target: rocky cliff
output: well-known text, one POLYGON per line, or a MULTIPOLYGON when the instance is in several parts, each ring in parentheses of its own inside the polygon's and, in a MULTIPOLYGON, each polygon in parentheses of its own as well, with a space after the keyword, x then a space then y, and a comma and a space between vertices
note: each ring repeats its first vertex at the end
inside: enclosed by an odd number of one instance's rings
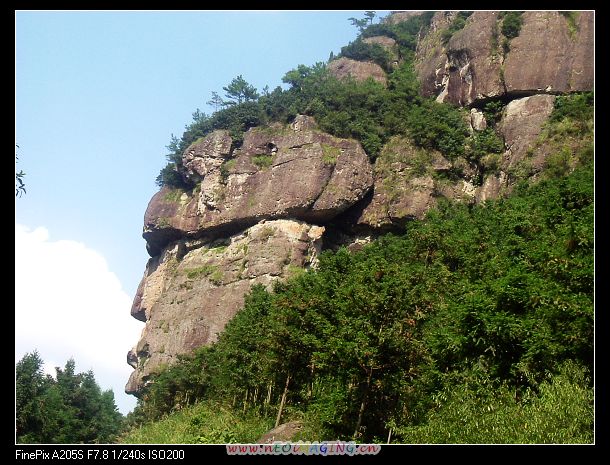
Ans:
MULTIPOLYGON (((420 31, 415 62, 423 93, 445 103, 463 106, 469 130, 476 134, 493 124, 505 147, 496 158, 475 162, 462 156, 446 157, 438 152, 417 147, 406 135, 390 138, 373 164, 358 141, 336 137, 319 130, 314 119, 300 114, 288 125, 277 124, 249 129, 237 148, 228 131, 218 130, 193 143, 182 153, 182 176, 197 187, 189 191, 165 187, 152 197, 145 214, 143 232, 150 258, 132 306, 132 316, 146 323, 140 341, 128 352, 127 361, 134 369, 125 391, 138 394, 153 373, 200 346, 213 343, 243 303, 244 296, 255 283, 267 286, 314 266, 321 249, 342 244, 355 246, 387 231, 400 230, 408 220, 419 219, 443 197, 474 204, 508 194, 517 180, 538 175, 549 153, 539 143, 557 94, 593 89, 593 12, 578 12, 569 18, 556 12, 524 12, 520 34, 504 44, 498 12, 474 12, 448 40, 443 33, 455 20, 457 12, 436 12, 427 31, 420 31), (499 101, 504 105, 497 121, 488 121, 480 109, 489 101, 499 101)), ((338 77, 372 78, 386 85, 386 72, 376 64, 341 58, 330 63, 329 70, 338 77)), ((398 61, 395 40, 382 36, 366 39, 386 47, 398 61)), ((385 21, 392 25, 422 12, 396 12, 385 21)))
POLYGON ((502 35, 500 12, 477 11, 471 15, 462 29, 454 33, 445 45, 442 39, 444 30, 448 29, 458 12, 437 12, 432 20, 430 31, 419 43, 416 55, 416 67, 425 95, 436 96, 439 101, 463 105, 478 106, 492 98, 500 97, 508 99, 543 93, 552 94, 593 89, 593 67, 593 12, 575 12, 571 17, 552 11, 539 11, 523 12, 522 24, 518 37, 508 38, 502 35))

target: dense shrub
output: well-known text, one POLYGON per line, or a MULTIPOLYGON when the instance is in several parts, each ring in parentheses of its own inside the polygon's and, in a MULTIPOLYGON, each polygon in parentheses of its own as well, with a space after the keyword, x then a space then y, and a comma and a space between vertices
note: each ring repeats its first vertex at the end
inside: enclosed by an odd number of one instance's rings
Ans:
POLYGON ((502 19, 501 31, 504 36, 509 40, 519 36, 519 35, 523 21, 522 14, 524 13, 520 11, 504 11, 499 14, 499 19, 502 19))
POLYGON ((346 46, 342 47, 339 57, 344 57, 359 61, 369 61, 377 64, 387 72, 391 70, 391 58, 389 53, 385 48, 378 44, 371 44, 363 42, 361 39, 357 39, 346 46))

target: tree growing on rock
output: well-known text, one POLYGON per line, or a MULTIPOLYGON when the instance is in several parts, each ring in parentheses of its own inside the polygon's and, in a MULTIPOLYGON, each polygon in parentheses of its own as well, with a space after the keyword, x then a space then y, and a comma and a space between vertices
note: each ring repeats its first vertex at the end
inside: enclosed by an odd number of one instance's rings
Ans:
POLYGON ((248 83, 241 75, 239 75, 231 81, 229 85, 222 88, 226 92, 225 96, 230 100, 225 102, 222 104, 228 106, 230 105, 241 104, 245 102, 254 101, 259 97, 259 95, 256 88, 248 83))

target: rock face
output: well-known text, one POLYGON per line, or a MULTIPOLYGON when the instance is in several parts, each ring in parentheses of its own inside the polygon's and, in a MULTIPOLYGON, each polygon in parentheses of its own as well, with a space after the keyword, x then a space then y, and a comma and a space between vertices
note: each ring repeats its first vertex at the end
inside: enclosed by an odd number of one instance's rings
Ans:
POLYGON ((195 240, 179 240, 166 247, 161 255, 150 259, 132 309, 132 315, 146 322, 140 341, 128 354, 128 363, 135 368, 126 387, 128 393, 138 393, 146 383, 150 374, 175 361, 178 354, 189 353, 201 346, 213 343, 226 324, 243 305, 244 296, 255 283, 269 287, 275 280, 290 276, 302 269, 314 265, 321 247, 321 238, 325 228, 293 220, 260 221, 261 222, 237 234, 212 243, 195 240))
POLYGON ((390 15, 388 15, 383 21, 389 24, 396 24, 405 21, 411 17, 421 15, 424 11, 418 11, 412 10, 414 11, 392 11, 390 15))
POLYGON ((504 74, 507 93, 524 92, 536 93, 541 91, 556 92, 567 92, 593 89, 593 46, 594 42, 593 27, 593 12, 579 12, 576 22, 575 30, 571 33, 569 21, 562 15, 556 12, 541 12, 533 11, 522 14, 524 20, 520 35, 510 42, 510 51, 506 57, 504 74))
POLYGON ((350 77, 358 81, 364 81, 369 78, 372 78, 376 81, 384 85, 387 85, 387 77, 385 72, 378 64, 370 62, 362 62, 343 57, 332 61, 328 65, 328 69, 331 74, 339 79, 344 79, 350 77))
POLYGON ((182 176, 197 184, 191 192, 164 187, 151 199, 145 215, 144 236, 151 257, 136 294, 131 311, 132 316, 146 323, 140 340, 127 356, 127 362, 135 369, 126 387, 127 393, 139 394, 153 373, 174 362, 179 354, 189 353, 201 346, 213 343, 226 324, 243 305, 244 296, 255 283, 270 286, 275 280, 288 277, 315 264, 321 247, 325 224, 364 198, 373 185, 372 167, 360 144, 353 140, 335 138, 318 130, 313 118, 299 115, 291 124, 252 129, 247 132, 240 149, 234 149, 228 131, 215 131, 192 144, 183 154, 182 176))
POLYGON ((438 152, 417 148, 406 137, 394 137, 386 145, 375 162, 374 173, 374 188, 368 199, 342 217, 341 221, 350 229, 356 231, 387 231, 401 228, 410 220, 423 218, 426 212, 436 204, 438 197, 445 196, 456 200, 471 201, 474 197, 472 184, 465 180, 451 181, 442 175, 447 173, 458 163, 469 165, 463 158, 451 163, 438 152))
MULTIPOLYGON (((421 219, 443 197, 466 203, 479 203, 506 195, 518 179, 535 178, 545 168, 548 157, 562 150, 575 154, 590 146, 592 152, 593 141, 575 137, 550 142, 545 128, 557 94, 593 89, 593 12, 583 12, 567 17, 555 12, 525 11, 520 34, 503 47, 499 12, 478 11, 469 16, 462 28, 443 44, 443 34, 458 15, 456 11, 435 12, 427 31, 419 34, 415 64, 424 95, 465 107, 463 117, 472 134, 493 129, 504 142, 503 154, 470 152, 470 159, 416 147, 406 135, 389 139, 372 166, 359 142, 338 138, 320 131, 312 117, 298 115, 291 124, 254 128, 245 133, 242 145, 237 149, 228 131, 218 130, 193 143, 183 154, 180 174, 196 187, 189 192, 164 186, 151 200, 145 213, 143 234, 151 256, 133 302, 131 316, 146 323, 140 341, 127 355, 127 363, 135 369, 126 387, 126 392, 138 395, 154 373, 176 360, 177 356, 213 343, 243 304, 244 296, 254 284, 269 285, 315 265, 321 248, 347 244, 350 250, 357 250, 381 233, 402 229, 409 220, 421 219), (505 107, 499 122, 486 103, 491 101, 505 107)), ((331 73, 340 79, 351 77, 360 82, 370 77, 386 85, 386 73, 377 64, 341 58, 327 65, 331 73)), ((269 432, 261 441, 290 439, 298 426, 288 424, 269 432)), ((396 53, 396 44, 392 38, 378 36, 364 39, 396 53)), ((394 25, 422 12, 395 12, 384 21, 394 25)))
POLYGON ((462 30, 455 32, 447 44, 443 44, 437 31, 448 28, 453 16, 450 11, 435 13, 430 31, 422 40, 417 49, 416 68, 425 95, 434 96, 440 101, 463 105, 479 105, 491 98, 507 96, 512 98, 540 93, 552 93, 591 90, 593 86, 593 12, 578 12, 574 26, 565 16, 555 12, 534 11, 522 13, 523 23, 518 36, 509 41, 510 50, 506 53, 502 46, 501 21, 498 12, 477 11, 470 16, 462 30))
POLYGON ((506 107, 501 121, 498 128, 505 141, 506 151, 503 158, 501 169, 506 171, 521 161, 525 156, 527 151, 532 145, 541 132, 543 124, 546 122, 554 107, 555 96, 540 94, 511 101, 506 107))
POLYGON ((230 144, 228 135, 215 132, 186 149, 184 160, 191 165, 190 170, 204 177, 196 194, 184 194, 165 187, 152 198, 146 211, 144 234, 151 255, 156 256, 166 244, 180 237, 210 237, 237 232, 253 225, 264 219, 293 218, 315 223, 327 222, 361 199, 372 186, 372 168, 360 144, 353 140, 337 138, 313 129, 316 125, 311 118, 300 117, 289 127, 253 128, 246 133, 242 147, 227 161, 225 150, 230 144))

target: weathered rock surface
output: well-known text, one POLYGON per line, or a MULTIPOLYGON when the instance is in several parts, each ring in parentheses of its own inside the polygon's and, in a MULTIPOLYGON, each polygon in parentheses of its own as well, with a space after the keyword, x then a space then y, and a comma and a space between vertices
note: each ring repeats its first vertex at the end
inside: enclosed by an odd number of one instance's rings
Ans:
POLYGON ((331 74, 339 79, 344 79, 350 77, 357 81, 364 81, 371 78, 384 85, 387 85, 387 77, 385 72, 377 63, 358 61, 343 57, 342 57, 332 61, 328 65, 328 69, 331 74))
POLYGON ((564 16, 555 11, 532 11, 523 13, 523 23, 519 36, 510 40, 510 50, 506 54, 502 49, 501 21, 497 12, 477 11, 469 17, 464 28, 454 34, 445 46, 441 41, 440 31, 448 27, 456 12, 437 12, 433 18, 430 30, 418 46, 415 65, 425 95, 434 96, 440 101, 463 105, 480 105, 490 98, 507 97, 518 97, 540 93, 552 93, 593 90, 593 12, 579 12, 574 29, 564 16))
POLYGON ((147 322, 139 342, 128 354, 128 363, 135 368, 126 387, 127 393, 136 393, 145 385, 150 374, 175 361, 178 354, 189 353, 201 346, 213 343, 226 324, 243 305, 244 297, 252 285, 259 283, 269 287, 275 280, 290 276, 299 270, 314 265, 321 247, 321 238, 325 228, 293 220, 277 220, 273 221, 262 221, 240 233, 212 243, 197 241, 180 240, 168 246, 161 255, 150 259, 131 313, 147 322))
POLYGON ((192 144, 185 152, 182 158, 186 178, 194 182, 199 182, 206 179, 212 173, 219 173, 220 168, 224 161, 230 157, 232 140, 227 130, 216 130, 196 143, 192 144))
POLYGON ((507 171, 525 158, 526 153, 541 133, 543 125, 547 120, 554 108, 555 96, 540 94, 511 101, 506 107, 501 121, 498 128, 504 138, 506 147, 501 166, 502 171, 507 171))
POLYGON ((293 440, 296 436, 303 428, 303 423, 299 421, 294 421, 282 424, 274 428, 261 437, 258 441, 259 444, 271 444, 275 442, 275 441, 284 442, 293 440))
MULTIPOLYGON (((465 180, 451 181, 442 175, 455 166, 438 152, 425 150, 414 146, 406 137, 394 137, 386 145, 375 162, 373 191, 364 202, 340 218, 351 230, 390 230, 402 227, 409 220, 422 218, 429 209, 435 205, 438 197, 442 196, 469 201, 475 196, 471 184, 465 180)), ((460 159, 460 162, 467 164, 466 160, 460 159)))
MULTIPOLYGON (((301 117, 288 127, 253 128, 246 133, 242 147, 234 152, 232 158, 219 166, 217 160, 224 159, 224 149, 216 150, 217 145, 210 140, 218 140, 220 136, 214 133, 188 148, 185 157, 192 153, 202 155, 192 158, 204 166, 196 173, 203 173, 200 192, 187 194, 165 187, 151 199, 145 215, 144 237, 147 241, 151 256, 157 255, 167 243, 182 237, 216 237, 220 234, 230 234, 253 225, 264 219, 293 218, 315 223, 327 222, 363 198, 372 185, 372 167, 366 154, 357 141, 336 138, 312 128, 315 124, 311 118, 301 117), (206 147, 214 147, 210 155, 206 147)), ((227 135, 222 135, 222 148, 230 144, 226 139, 227 135)))
POLYGON ((470 128, 474 131, 481 131, 487 128, 487 124, 486 120, 482 111, 472 108, 470 114, 470 128))
POLYGON ((411 10, 413 11, 392 11, 390 15, 388 15, 383 21, 389 24, 396 24, 405 21, 411 17, 420 15, 424 12, 422 11, 411 10))
POLYGON ((504 63, 505 69, 504 74, 507 92, 512 93, 526 92, 535 93, 542 91, 553 92, 569 92, 593 89, 594 70, 593 66, 594 24, 594 12, 578 12, 575 31, 571 33, 568 19, 557 12, 533 11, 523 13, 524 22, 519 36, 511 40, 509 52, 504 63))
MULTIPOLYGON (((500 160, 498 172, 486 175, 481 186, 476 191, 476 202, 482 202, 489 199, 494 199, 509 194, 512 190, 513 185, 517 178, 525 176, 525 174, 517 174, 519 165, 524 163, 529 153, 536 144, 545 124, 553 110, 555 99, 554 95, 539 94, 511 101, 506 107, 497 129, 504 139, 505 143, 505 150, 500 160)), ((545 153, 540 153, 528 162, 532 165, 529 169, 541 170, 544 163, 545 153)))

